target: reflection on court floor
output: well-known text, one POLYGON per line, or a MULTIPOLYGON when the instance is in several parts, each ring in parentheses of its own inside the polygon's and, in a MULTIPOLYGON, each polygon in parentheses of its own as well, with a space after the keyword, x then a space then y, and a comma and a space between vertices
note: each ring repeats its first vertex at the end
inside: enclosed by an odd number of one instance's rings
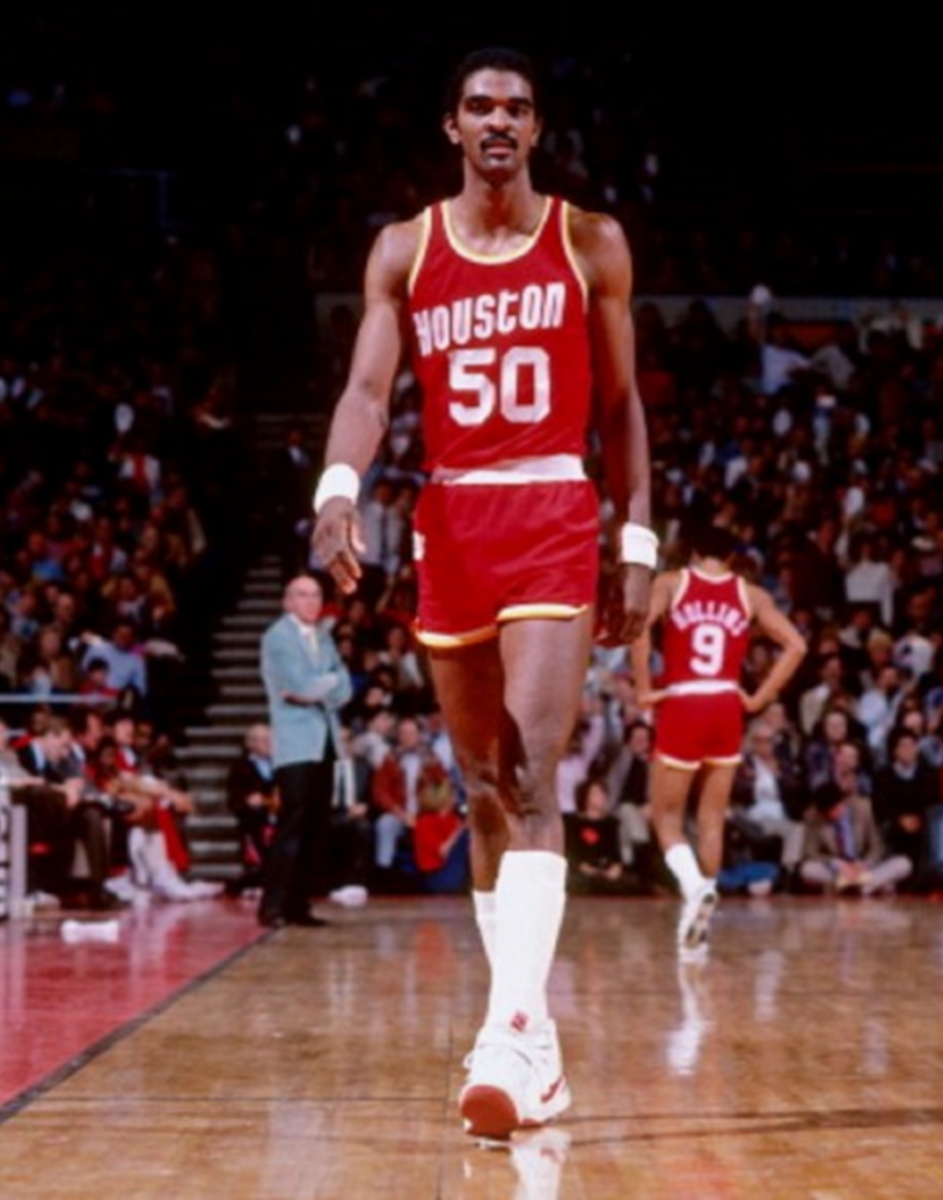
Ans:
POLYGON ((4 1059, 44 1024, 46 1051, 32 1043, 36 1064, 58 1040, 68 1053, 6 1111, 0 1131, 0 1196, 96 1196, 105 1192, 145 1197, 515 1197, 935 1196, 943 1194, 943 1024, 938 1017, 943 971, 943 906, 917 900, 842 902, 780 898, 724 902, 716 918, 709 961, 679 965, 674 947, 675 902, 665 899, 573 900, 550 987, 575 1101, 565 1120, 496 1150, 477 1147, 461 1130, 455 1105, 464 1059, 484 1010, 487 981, 469 906, 454 898, 373 900, 362 910, 338 910, 325 930, 287 928, 259 939, 249 911, 225 900, 184 907, 173 921, 158 909, 125 917, 119 945, 64 944, 51 927, 2 926, 4 1059), (50 1009, 42 987, 72 992, 75 1017, 50 1009), (112 1017, 107 1037, 85 1022, 96 1007, 112 1017), (72 1025, 88 1040, 83 1055, 66 1034, 72 1025), (45 986, 29 970, 33 957, 44 962, 45 986))

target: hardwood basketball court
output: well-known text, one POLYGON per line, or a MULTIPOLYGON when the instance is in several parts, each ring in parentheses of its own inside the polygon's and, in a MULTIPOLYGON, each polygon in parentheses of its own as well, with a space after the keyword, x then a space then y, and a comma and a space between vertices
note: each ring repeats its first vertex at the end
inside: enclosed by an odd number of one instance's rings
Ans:
POLYGON ((467 901, 451 899, 373 900, 363 909, 330 911, 331 926, 258 935, 249 904, 222 900, 187 906, 157 906, 124 917, 118 945, 65 944, 54 919, 2 927, 5 1102, 0 1129, 0 1197, 34 1200, 57 1197, 178 1198, 425 1198, 820 1197, 937 1197, 943 1195, 943 906, 922 900, 827 901, 781 898, 724 902, 717 917, 710 962, 679 967, 672 942, 677 906, 672 900, 572 900, 551 988, 575 1106, 559 1123, 500 1150, 482 1150, 463 1134, 454 1103, 485 1000, 484 964, 467 901), (83 1025, 84 1048, 69 1045, 70 1008, 83 1025), (45 1071, 31 1080, 23 1056, 45 1071))

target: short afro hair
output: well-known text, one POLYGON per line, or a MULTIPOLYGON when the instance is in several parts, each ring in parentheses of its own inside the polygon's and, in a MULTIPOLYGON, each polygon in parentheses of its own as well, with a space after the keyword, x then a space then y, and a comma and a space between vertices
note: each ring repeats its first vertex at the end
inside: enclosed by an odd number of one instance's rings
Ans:
POLYGON ((466 54, 455 67, 447 82, 444 98, 444 112, 453 116, 457 113, 465 81, 471 75, 482 70, 491 69, 516 73, 526 80, 531 85, 536 111, 540 111, 539 89, 536 68, 532 59, 527 54, 512 48, 495 46, 482 48, 466 54))

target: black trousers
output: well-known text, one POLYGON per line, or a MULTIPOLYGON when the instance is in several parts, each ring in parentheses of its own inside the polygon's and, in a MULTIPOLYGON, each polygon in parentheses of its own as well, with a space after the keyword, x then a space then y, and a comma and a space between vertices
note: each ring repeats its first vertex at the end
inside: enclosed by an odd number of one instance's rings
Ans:
POLYGON ((45 847, 44 855, 31 858, 29 869, 29 886, 61 895, 68 890, 75 845, 78 841, 84 847, 92 891, 97 895, 100 891, 108 870, 108 845, 104 817, 100 808, 85 803, 69 808, 60 792, 38 785, 24 789, 22 795, 28 811, 28 838, 31 845, 45 847))
POLYGON ((259 911, 262 918, 281 916, 290 920, 307 914, 310 896, 326 890, 329 830, 334 779, 334 755, 323 761, 296 763, 276 768, 275 779, 279 791, 280 803, 274 838, 265 858, 262 879, 262 897, 259 911))

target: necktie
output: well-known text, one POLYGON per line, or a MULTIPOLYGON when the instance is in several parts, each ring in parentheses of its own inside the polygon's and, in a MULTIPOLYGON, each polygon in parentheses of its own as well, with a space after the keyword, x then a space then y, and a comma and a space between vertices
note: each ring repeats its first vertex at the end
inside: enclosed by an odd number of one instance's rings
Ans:
POLYGON ((381 564, 385 567, 388 559, 390 546, 389 529, 389 515, 386 509, 384 509, 380 518, 380 522, 379 555, 381 564))
POLYGON ((836 842, 839 856, 846 861, 854 861, 856 857, 856 851, 850 813, 845 809, 837 819, 835 824, 836 842))

